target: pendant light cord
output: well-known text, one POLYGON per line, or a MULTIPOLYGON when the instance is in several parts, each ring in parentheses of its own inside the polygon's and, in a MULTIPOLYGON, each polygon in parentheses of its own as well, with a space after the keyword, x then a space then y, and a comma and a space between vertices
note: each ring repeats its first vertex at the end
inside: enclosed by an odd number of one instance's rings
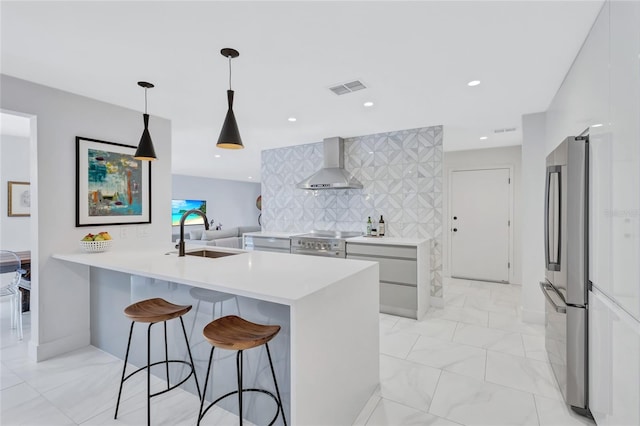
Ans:
POLYGON ((144 90, 145 94, 145 114, 147 114, 147 90, 146 86, 144 90))
POLYGON ((233 90, 231 88, 231 61, 232 57, 230 56, 228 57, 229 61, 229 90, 233 90))

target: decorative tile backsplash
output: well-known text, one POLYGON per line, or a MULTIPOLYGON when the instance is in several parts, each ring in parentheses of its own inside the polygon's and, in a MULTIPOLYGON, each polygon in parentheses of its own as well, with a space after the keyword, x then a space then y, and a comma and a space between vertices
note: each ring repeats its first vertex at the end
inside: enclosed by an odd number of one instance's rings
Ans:
POLYGON ((432 278, 432 297, 442 297, 442 188, 443 176, 442 125, 345 139, 345 168, 363 184, 364 189, 324 190, 313 191, 297 189, 296 184, 321 168, 323 163, 323 142, 262 151, 262 225, 264 230, 306 232, 314 229, 353 231, 365 232, 367 219, 370 215, 375 224, 384 215, 387 236, 402 237, 432 237, 431 258, 432 278))

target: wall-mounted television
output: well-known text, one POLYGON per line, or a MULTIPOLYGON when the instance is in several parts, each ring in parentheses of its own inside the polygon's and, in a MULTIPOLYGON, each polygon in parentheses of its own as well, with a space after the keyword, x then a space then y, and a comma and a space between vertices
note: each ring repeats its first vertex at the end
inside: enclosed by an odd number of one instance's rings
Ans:
MULTIPOLYGON (((172 226, 179 226, 182 215, 189 210, 193 209, 197 209, 206 214, 206 200, 172 200, 172 226)), ((204 222, 202 217, 196 214, 190 214, 185 221, 185 225, 194 225, 198 224, 202 225, 204 222)))

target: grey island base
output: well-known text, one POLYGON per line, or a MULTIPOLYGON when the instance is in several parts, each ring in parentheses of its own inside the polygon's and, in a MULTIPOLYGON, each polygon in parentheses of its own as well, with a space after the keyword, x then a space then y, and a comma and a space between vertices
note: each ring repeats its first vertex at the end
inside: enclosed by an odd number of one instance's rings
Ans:
MULTIPOLYGON (((257 323, 281 325, 282 329, 270 345, 288 425, 335 425, 352 423, 379 383, 378 264, 370 262, 259 252, 243 252, 230 249, 215 249, 238 254, 215 258, 188 256, 182 257, 160 250, 54 255, 56 259, 66 262, 70 273, 85 274, 90 287, 91 344, 123 359, 130 323, 122 312, 129 303, 160 296, 173 303, 190 304, 194 307, 184 318, 199 382, 203 385, 210 346, 202 338, 202 330, 209 321, 223 315, 234 314, 257 323)), ((206 392, 208 401, 236 387, 235 353, 219 350, 214 357, 214 375, 206 392)), ((273 385, 264 348, 245 351, 244 387, 272 389, 273 385)), ((243 416, 251 422, 262 423, 275 411, 275 404, 267 397, 246 393, 243 416)), ((171 321, 167 324, 170 358, 188 358, 178 321, 171 321)), ((146 326, 135 327, 130 362, 140 367, 146 363, 146 326)), ((164 355, 162 325, 152 329, 152 351, 160 360, 164 355)), ((222 408, 237 414, 237 399, 229 398, 221 403, 222 408)), ((187 374, 177 363, 169 372, 173 381, 187 374)), ((190 379, 182 387, 195 393, 195 383, 190 379)), ((152 372, 164 379, 164 370, 152 372)))

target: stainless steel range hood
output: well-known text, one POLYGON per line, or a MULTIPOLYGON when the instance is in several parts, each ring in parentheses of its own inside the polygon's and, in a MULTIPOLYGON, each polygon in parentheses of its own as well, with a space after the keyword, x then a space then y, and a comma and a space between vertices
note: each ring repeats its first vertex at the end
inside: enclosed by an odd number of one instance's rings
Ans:
POLYGON ((314 190, 321 189, 362 189, 363 185, 350 173, 344 169, 344 141, 341 137, 325 138, 323 142, 324 148, 324 167, 298 184, 297 187, 301 189, 310 189, 314 190))

